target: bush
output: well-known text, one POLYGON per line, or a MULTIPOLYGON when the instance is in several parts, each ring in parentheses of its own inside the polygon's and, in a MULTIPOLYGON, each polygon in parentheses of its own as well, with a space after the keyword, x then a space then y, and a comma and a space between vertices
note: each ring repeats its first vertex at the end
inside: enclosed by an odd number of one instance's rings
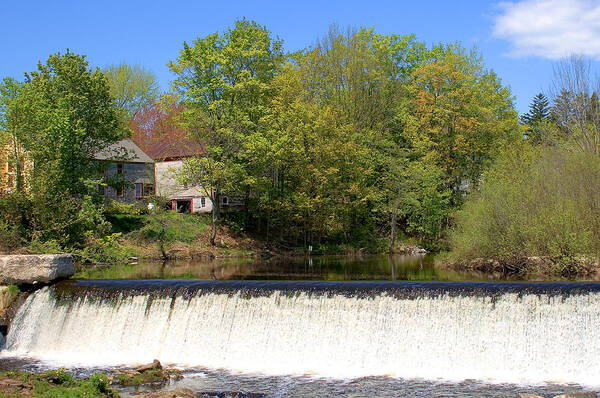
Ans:
POLYGON ((147 214, 147 208, 145 202, 137 204, 132 204, 120 202, 114 200, 110 200, 105 208, 105 213, 110 214, 135 215, 147 214))
POLYGON ((570 259, 581 256, 595 258, 600 254, 600 160, 596 155, 570 152, 554 148, 536 149, 525 146, 508 154, 485 175, 481 191, 470 196, 457 217, 456 226, 451 235, 452 259, 459 260, 480 257, 507 260, 532 256, 548 256, 558 259, 570 259))
POLYGON ((62 253, 63 251, 60 245, 57 241, 52 239, 46 241, 42 241, 39 239, 35 239, 28 245, 28 251, 35 254, 53 254, 62 253))
POLYGON ((106 236, 96 237, 91 234, 88 234, 85 246, 81 249, 77 249, 73 250, 73 254, 77 257, 78 260, 84 263, 97 263, 116 262, 121 261, 129 257, 131 253, 120 244, 118 240, 121 235, 120 233, 115 233, 106 236))
POLYGON ((19 226, 15 225, 11 225, 4 222, 5 221, 0 220, 0 252, 4 252, 11 251, 18 248, 22 245, 22 241, 21 234, 19 226))
POLYGON ((0 196, 0 251, 10 251, 20 247, 29 237, 29 230, 31 223, 31 201, 25 194, 19 193, 15 193, 10 195, 0 196))

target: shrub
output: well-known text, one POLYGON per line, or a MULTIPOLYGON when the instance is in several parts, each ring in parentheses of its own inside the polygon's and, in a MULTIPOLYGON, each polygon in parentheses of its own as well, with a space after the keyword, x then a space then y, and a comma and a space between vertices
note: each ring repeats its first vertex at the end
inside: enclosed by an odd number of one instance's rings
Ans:
POLYGON ((457 216, 456 225, 451 234, 450 241, 453 252, 452 257, 456 260, 480 257, 506 260, 531 256, 548 256, 559 259, 571 259, 578 256, 597 257, 600 253, 600 159, 593 154, 569 152, 555 148, 535 149, 525 146, 505 155, 484 177, 481 191, 470 196, 457 216))
POLYGON ((52 239, 45 241, 39 239, 35 239, 28 245, 28 251, 35 254, 51 254, 62 253, 63 249, 57 241, 52 239))
POLYGON ((105 213, 110 214, 135 215, 147 214, 147 210, 146 203, 140 203, 132 204, 119 202, 114 200, 110 200, 105 208, 105 213))
POLYGON ((97 238, 91 234, 88 234, 85 246, 81 249, 74 250, 73 253, 81 262, 86 263, 118 262, 125 259, 130 256, 129 251, 119 244, 118 239, 121 235, 120 233, 116 233, 97 238))
POLYGON ((5 221, 0 220, 0 252, 10 251, 16 249, 22 245, 22 241, 21 234, 19 226, 15 225, 11 225, 4 222, 5 221))

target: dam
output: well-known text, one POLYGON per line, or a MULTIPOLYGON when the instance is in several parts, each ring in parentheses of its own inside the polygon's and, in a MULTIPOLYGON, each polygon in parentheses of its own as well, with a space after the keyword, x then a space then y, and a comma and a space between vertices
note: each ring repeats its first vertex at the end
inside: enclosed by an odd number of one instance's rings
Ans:
POLYGON ((494 383, 576 383, 582 385, 597 385, 600 366, 600 283, 376 282, 297 282, 142 280, 100 281, 65 281, 32 293, 18 310, 8 331, 0 356, 32 358, 59 366, 97 367, 146 363, 158 357, 163 363, 190 368, 215 369, 268 376, 293 375, 341 379, 381 376, 394 378, 453 381, 476 380, 494 383))

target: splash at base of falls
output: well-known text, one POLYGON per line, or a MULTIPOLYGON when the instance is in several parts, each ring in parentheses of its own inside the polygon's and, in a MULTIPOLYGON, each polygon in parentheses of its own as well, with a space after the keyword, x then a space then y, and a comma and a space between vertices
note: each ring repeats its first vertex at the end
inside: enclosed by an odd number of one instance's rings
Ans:
POLYGON ((405 378, 460 380, 477 379, 498 382, 569 382, 594 385, 600 372, 600 294, 596 285, 540 284, 332 283, 178 283, 158 281, 153 283, 79 282, 42 289, 31 295, 18 311, 7 335, 5 355, 29 357, 69 365, 93 366, 143 363, 158 358, 163 362, 177 365, 269 374, 304 374, 340 378, 382 375, 405 378))

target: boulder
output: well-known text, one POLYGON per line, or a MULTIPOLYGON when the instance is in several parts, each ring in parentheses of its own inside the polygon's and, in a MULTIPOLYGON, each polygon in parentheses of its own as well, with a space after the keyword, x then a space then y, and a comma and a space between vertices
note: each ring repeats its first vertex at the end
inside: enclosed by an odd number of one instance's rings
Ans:
POLYGON ((597 398, 597 393, 595 392, 588 391, 586 392, 573 392, 560 395, 553 397, 554 398, 597 398))
POLYGON ((516 398, 544 398, 544 397, 539 395, 527 393, 520 393, 518 394, 517 394, 516 398))
POLYGON ((26 284, 47 283, 58 279, 67 278, 74 275, 75 271, 72 254, 46 254, 44 255, 0 255, 0 285, 14 284, 19 285, 26 284))
POLYGON ((162 366, 159 360, 155 359, 152 363, 140 366, 134 370, 140 373, 150 370, 161 370, 162 366))
POLYGON ((148 392, 137 395, 130 396, 130 398, 197 398, 193 391, 187 388, 179 387, 171 390, 148 392))

